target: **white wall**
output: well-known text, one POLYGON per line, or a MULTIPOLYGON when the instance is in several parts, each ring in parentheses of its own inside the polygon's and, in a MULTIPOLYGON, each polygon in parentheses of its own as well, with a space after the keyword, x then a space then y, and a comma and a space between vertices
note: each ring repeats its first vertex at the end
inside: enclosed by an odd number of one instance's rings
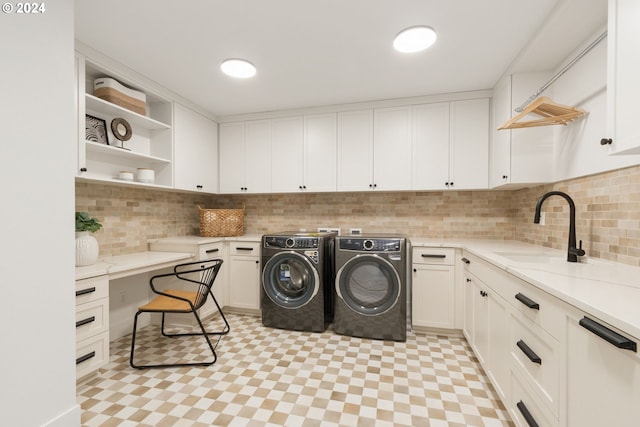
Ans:
POLYGON ((75 399, 74 194, 74 184, 76 133, 74 111, 74 41, 73 0, 45 1, 46 12, 36 15, 0 14, 0 158, 1 211, 0 234, 2 241, 2 306, 0 321, 2 326, 0 362, 0 426, 80 426, 80 410, 75 399))
MULTIPOLYGON (((600 138, 611 137, 607 132, 607 42, 606 38, 593 49, 553 84, 545 95, 551 96, 553 100, 559 103, 578 107, 587 111, 589 115, 566 126, 556 126, 554 134, 554 152, 555 166, 554 182, 625 167, 640 164, 640 156, 608 156, 608 146, 601 146, 600 138)), ((583 46, 568 58, 566 62, 576 57, 585 46, 583 46)))

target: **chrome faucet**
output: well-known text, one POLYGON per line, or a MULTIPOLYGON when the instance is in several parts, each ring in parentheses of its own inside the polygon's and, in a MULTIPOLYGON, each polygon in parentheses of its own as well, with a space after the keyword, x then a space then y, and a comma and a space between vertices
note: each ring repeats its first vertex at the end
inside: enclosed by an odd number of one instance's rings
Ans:
POLYGON ((575 215, 575 205, 571 197, 564 192, 556 191, 550 191, 542 196, 538 201, 535 210, 534 223, 539 225, 540 221, 541 206, 548 197, 555 195, 563 197, 568 202, 570 209, 570 218, 569 233, 567 257, 568 262, 578 262, 578 256, 584 256, 585 252, 582 248, 582 243, 581 239, 579 247, 576 246, 575 215))

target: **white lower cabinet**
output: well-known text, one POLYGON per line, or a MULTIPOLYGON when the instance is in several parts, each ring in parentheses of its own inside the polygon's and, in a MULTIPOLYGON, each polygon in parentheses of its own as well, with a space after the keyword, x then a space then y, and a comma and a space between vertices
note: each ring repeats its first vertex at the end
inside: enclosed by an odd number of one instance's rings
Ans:
POLYGON ((412 269, 413 273, 412 284, 412 326, 417 327, 429 327, 450 329, 454 328, 454 310, 455 294, 454 285, 455 281, 454 260, 455 249, 415 247, 412 251, 412 269))
POLYGON ((590 427, 638 425, 640 418, 640 357, 637 352, 638 338, 621 331, 493 265, 464 250, 461 260, 464 264, 462 279, 464 307, 463 333, 506 407, 515 425, 519 427, 590 427))
POLYGON ((462 260, 465 264, 464 281, 464 304, 465 308, 464 325, 464 333, 489 378, 492 382, 501 399, 506 400, 509 392, 509 356, 511 331, 509 322, 510 312, 509 304, 499 293, 487 284, 497 282, 503 279, 497 274, 493 274, 492 270, 482 268, 481 262, 478 258, 465 254, 462 260))
POLYGON ((572 309, 566 316, 567 338, 567 364, 566 368, 567 382, 567 427, 628 426, 640 424, 640 359, 636 347, 639 340, 624 333, 589 315, 572 309), (628 348, 619 348, 615 345, 628 348))
POLYGON ((231 242, 229 255, 229 303, 230 307, 253 313, 259 312, 260 308, 260 242, 231 242))
POLYGON ((95 372, 109 361, 109 284, 107 276, 103 275, 76 281, 76 379, 81 379, 95 372))

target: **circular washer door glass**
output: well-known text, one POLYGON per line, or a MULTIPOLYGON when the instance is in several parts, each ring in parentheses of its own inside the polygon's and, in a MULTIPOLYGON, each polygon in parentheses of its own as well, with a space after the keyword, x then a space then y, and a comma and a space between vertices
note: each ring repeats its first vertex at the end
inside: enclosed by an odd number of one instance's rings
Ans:
POLYGON ((336 283, 336 290, 339 296, 347 306, 358 313, 368 315, 376 315, 384 313, 393 307, 398 300, 400 293, 400 279, 392 264, 385 259, 378 256, 362 255, 349 260, 338 272, 336 283))
POLYGON ((296 252, 282 252, 277 254, 268 260, 264 267, 262 275, 262 284, 265 294, 276 304, 285 308, 298 308, 307 304, 317 294, 319 285, 319 277, 316 269, 306 257, 296 252))

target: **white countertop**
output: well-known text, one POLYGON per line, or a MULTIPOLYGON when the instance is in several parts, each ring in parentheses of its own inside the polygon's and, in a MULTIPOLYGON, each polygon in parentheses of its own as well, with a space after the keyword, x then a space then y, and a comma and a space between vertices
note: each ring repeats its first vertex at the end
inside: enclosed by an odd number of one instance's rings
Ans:
POLYGON ((566 251, 551 249, 515 241, 477 240, 443 240, 412 238, 411 242, 413 247, 451 247, 464 249, 525 281, 579 309, 586 312, 640 340, 640 268, 618 263, 609 262, 594 258, 580 257, 581 263, 566 263, 566 251))
POLYGON ((96 264, 90 266, 76 267, 76 280, 108 274, 110 280, 156 270, 173 266, 181 261, 187 262, 193 258, 193 255, 188 253, 163 252, 148 251, 100 258, 96 264))
POLYGON ((198 244, 198 245, 222 242, 225 241, 243 241, 260 242, 262 235, 254 234, 244 234, 244 235, 229 237, 204 237, 192 235, 172 237, 155 239, 149 240, 148 243, 159 243, 159 242, 171 244, 198 244))

